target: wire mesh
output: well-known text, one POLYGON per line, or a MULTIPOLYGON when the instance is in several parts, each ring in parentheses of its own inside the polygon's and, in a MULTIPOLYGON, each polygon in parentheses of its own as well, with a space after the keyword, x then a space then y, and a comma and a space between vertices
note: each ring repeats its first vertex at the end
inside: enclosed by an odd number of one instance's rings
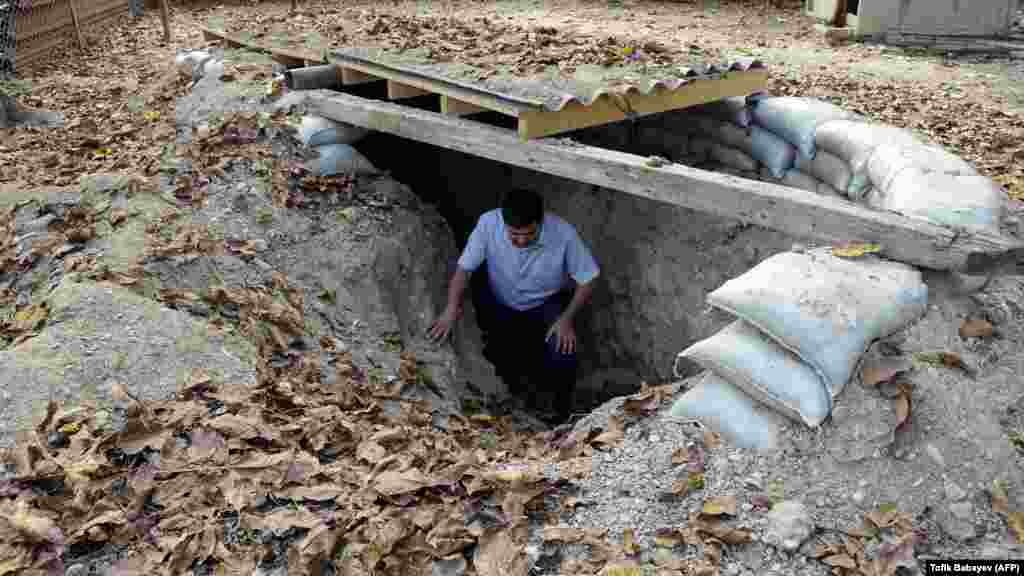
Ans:
POLYGON ((16 41, 15 26, 18 12, 23 0, 0 0, 0 80, 13 77, 15 70, 15 55, 16 41))

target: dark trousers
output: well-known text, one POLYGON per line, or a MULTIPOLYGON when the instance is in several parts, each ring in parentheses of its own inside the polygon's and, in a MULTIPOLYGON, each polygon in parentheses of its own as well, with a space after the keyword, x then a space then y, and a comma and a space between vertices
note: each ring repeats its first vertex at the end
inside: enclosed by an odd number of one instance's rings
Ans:
POLYGON ((485 339, 484 356, 494 364, 498 373, 509 386, 512 393, 541 408, 549 407, 562 416, 568 416, 572 405, 579 358, 575 352, 564 354, 558 348, 558 339, 556 335, 545 341, 545 334, 569 304, 572 292, 564 291, 554 294, 541 304, 529 310, 521 311, 506 306, 497 300, 490 286, 485 267, 481 266, 472 279, 475 305, 479 323, 485 339))

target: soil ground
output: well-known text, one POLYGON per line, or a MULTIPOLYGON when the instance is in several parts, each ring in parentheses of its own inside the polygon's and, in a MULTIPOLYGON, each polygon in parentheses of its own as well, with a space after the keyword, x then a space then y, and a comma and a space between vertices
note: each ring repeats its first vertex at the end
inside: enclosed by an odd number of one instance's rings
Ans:
MULTIPOLYGON (((161 45, 157 13, 88 35, 90 49, 80 57, 27 66, 18 71, 33 87, 24 104, 64 112, 68 121, 63 131, 15 130, 0 143, 0 192, 74 185, 82 173, 130 171, 155 176, 177 134, 175 100, 187 90, 173 71, 174 51, 205 46, 195 26, 219 18, 237 29, 269 22, 360 39, 383 14, 398 20, 444 18, 471 23, 477 16, 523 27, 540 26, 572 31, 595 43, 611 33, 638 45, 650 40, 690 48, 711 60, 755 55, 770 64, 773 92, 823 97, 880 121, 918 130, 976 164, 983 173, 1005 183, 1016 197, 1024 196, 1024 93, 1020 87, 1021 61, 972 61, 868 45, 831 46, 813 31, 813 21, 791 9, 767 9, 761 1, 747 3, 601 2, 392 3, 350 2, 330 16, 346 17, 342 30, 323 28, 326 3, 304 2, 300 16, 287 16, 288 2, 238 6, 175 6, 173 43, 161 45)), ((874 436, 846 437, 855 424, 872 434, 870 415, 844 429, 839 422, 817 434, 794 434, 792 449, 773 457, 761 457, 706 443, 706 489, 672 502, 654 502, 655 493, 680 464, 668 450, 688 441, 707 441, 697 433, 668 432, 673 425, 652 414, 621 429, 617 416, 624 402, 606 406, 576 428, 602 426, 601 436, 569 442, 535 436, 516 449, 524 460, 554 445, 582 459, 595 455, 589 480, 566 472, 583 491, 560 502, 566 529, 611 528, 605 547, 622 542, 626 526, 642 538, 640 548, 653 555, 652 536, 670 519, 665 509, 699 511, 706 496, 734 497, 740 502, 740 528, 763 526, 756 504, 780 482, 780 497, 805 499, 820 530, 834 538, 864 513, 894 501, 928 532, 917 552, 1009 555, 1013 534, 990 504, 990 476, 1011 479, 1008 506, 1017 509, 1020 456, 1009 448, 1020 441, 1020 375, 1024 356, 1020 280, 1002 279, 974 298, 950 293, 944 278, 932 278, 933 303, 925 320, 909 329, 899 348, 908 354, 940 350, 960 354, 976 371, 971 377, 943 367, 923 367, 914 373, 916 391, 913 426, 889 445, 873 446, 874 436), (997 327, 994 338, 964 339, 956 331, 970 317, 983 317, 997 327), (835 442, 848 441, 869 448, 857 463, 836 457, 835 442)), ((728 550, 728 573, 824 573, 824 565, 806 560, 814 550, 787 556, 757 545, 728 550)), ((513 490, 503 504, 508 512, 538 496, 513 490)), ((497 557, 507 542, 488 533, 480 548, 497 557)), ((495 503, 477 500, 475 516, 491 514, 495 503)), ((563 559, 595 560, 563 549, 563 559)), ((495 443, 495 436, 480 436, 479 445, 495 443)), ((385 433, 380 442, 396 440, 385 433)))

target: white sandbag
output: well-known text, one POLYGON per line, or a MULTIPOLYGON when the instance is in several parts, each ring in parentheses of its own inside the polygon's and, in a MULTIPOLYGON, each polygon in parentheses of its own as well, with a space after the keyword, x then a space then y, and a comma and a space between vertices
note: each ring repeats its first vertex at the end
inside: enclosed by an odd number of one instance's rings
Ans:
POLYGON ((780 447, 780 432, 785 424, 784 417, 756 402, 731 383, 712 372, 708 371, 699 376, 695 385, 675 401, 669 413, 673 418, 699 421, 710 429, 719 433, 727 443, 739 448, 766 450, 773 450, 780 447))
POLYGON ((320 176, 331 176, 341 174, 370 175, 379 173, 376 167, 371 164, 369 160, 349 144, 329 144, 316 147, 315 150, 319 153, 319 157, 309 161, 305 165, 306 169, 320 176))
POLYGON ((872 185, 884 192, 888 191, 894 178, 906 169, 915 169, 921 172, 931 172, 965 176, 977 174, 976 170, 968 163, 957 156, 946 151, 938 146, 919 143, 906 145, 883 144, 877 147, 867 163, 866 170, 872 185))
POLYGON ((909 216, 928 220, 936 224, 984 230, 998 235, 1007 211, 1009 199, 1005 191, 990 179, 979 175, 960 176, 933 172, 927 173, 912 168, 899 173, 891 182, 888 190, 884 192, 876 188, 866 199, 868 205, 876 209, 896 212, 909 216))
POLYGON ((867 189, 871 184, 867 171, 867 164, 875 151, 880 145, 905 146, 923 144, 911 131, 884 124, 876 124, 851 120, 834 120, 822 124, 816 129, 815 140, 817 148, 824 150, 842 159, 850 169, 851 179, 845 191, 851 199, 858 199, 863 197, 867 189))
POLYGON ((750 153, 751 157, 763 164, 775 180, 784 177, 786 171, 793 167, 797 153, 795 147, 773 133, 754 124, 750 129, 750 153))
POLYGON ((304 116, 298 131, 298 137, 304 146, 313 147, 330 144, 353 144, 363 138, 369 133, 368 129, 340 122, 317 116, 304 116))
POLYGON ((758 168, 757 161, 742 151, 716 142, 712 146, 710 150, 710 157, 724 165, 738 170, 750 172, 756 172, 758 168))
POLYGON ((689 140, 689 151, 691 156, 698 158, 701 162, 705 161, 709 158, 711 149, 715 144, 712 140, 701 137, 691 137, 689 140))
POLYGON ((815 134, 817 126, 832 120, 857 118, 857 115, 824 101, 812 98, 794 97, 786 97, 764 98, 756 100, 753 104, 753 118, 756 124, 774 133, 795 146, 806 157, 813 158, 815 154, 815 134))
POLYGON ((733 124, 740 127, 747 128, 752 124, 752 116, 750 107, 747 103, 746 97, 740 96, 735 96, 704 104, 698 107, 701 113, 707 114, 716 118, 719 120, 733 124))
POLYGON ((848 189, 850 181, 852 175, 848 164, 841 158, 825 150, 818 150, 813 159, 808 159, 801 154, 797 155, 794 165, 798 170, 811 175, 835 189, 844 192, 848 189))
POLYGON ((742 320, 737 320, 711 337, 693 344, 677 356, 693 361, 721 376, 753 398, 792 419, 816 428, 828 415, 831 403, 823 382, 816 372, 791 352, 766 336, 753 326, 742 320))
POLYGON ((205 78, 207 77, 220 79, 224 73, 224 64, 223 60, 209 59, 202 64, 202 69, 199 76, 205 78))
POLYGON ((841 392, 871 342, 901 329, 924 313, 927 302, 927 289, 918 270, 906 265, 869 256, 851 260, 835 257, 826 248, 799 252, 787 252, 771 256, 740 277, 729 280, 707 297, 708 303, 751 323, 784 347, 792 351, 818 372, 833 398, 841 392))
POLYGON ((752 148, 752 139, 748 130, 733 124, 719 121, 715 122, 711 136, 715 140, 724 145, 740 150, 749 155, 752 148))
POLYGON ((786 171, 781 180, 780 184, 790 187, 805 190, 811 192, 817 193, 820 182, 812 176, 797 169, 791 169, 786 171))
POLYGON ((202 76, 203 68, 206 63, 213 58, 209 52, 198 50, 177 53, 175 60, 175 65, 180 76, 195 80, 202 76))

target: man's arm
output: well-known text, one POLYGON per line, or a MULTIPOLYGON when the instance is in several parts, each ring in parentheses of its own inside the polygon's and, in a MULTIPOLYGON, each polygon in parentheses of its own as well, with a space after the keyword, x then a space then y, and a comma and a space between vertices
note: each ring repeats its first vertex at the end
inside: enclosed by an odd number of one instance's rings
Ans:
POLYGON ((461 267, 457 265, 449 285, 447 307, 451 311, 461 310, 465 293, 467 288, 471 272, 468 272, 461 267))
POLYGON ((593 291, 593 280, 584 284, 578 284, 575 290, 571 301, 561 315, 560 320, 571 322, 580 309, 589 301, 593 291))

